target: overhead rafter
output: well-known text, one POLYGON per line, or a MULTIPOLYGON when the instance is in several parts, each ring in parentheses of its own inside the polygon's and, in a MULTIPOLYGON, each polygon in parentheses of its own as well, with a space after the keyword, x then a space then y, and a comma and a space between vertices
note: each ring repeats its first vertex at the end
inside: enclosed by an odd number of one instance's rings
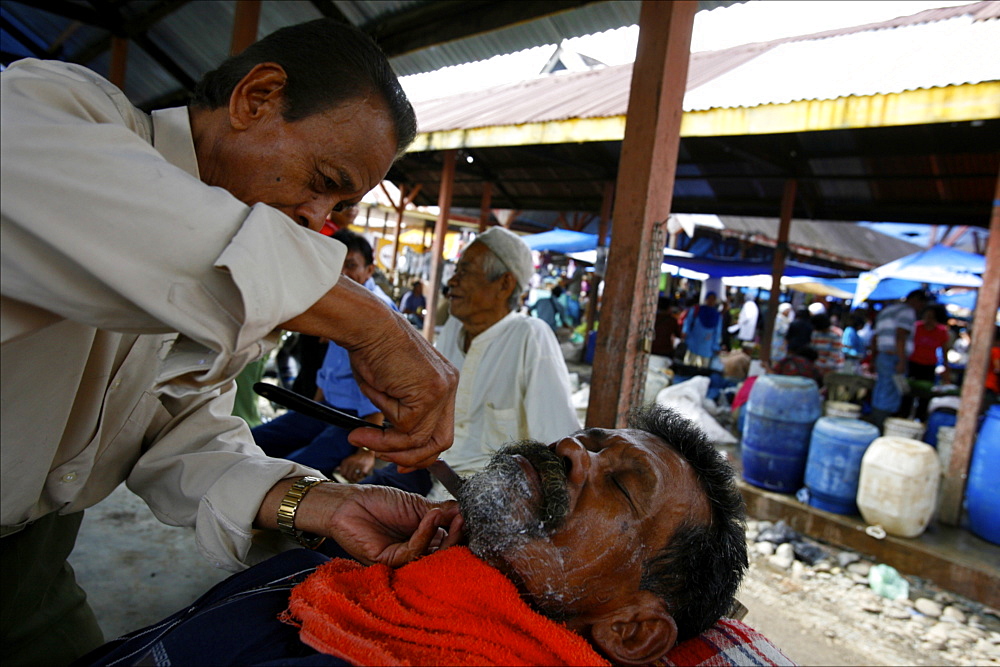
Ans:
POLYGON ((420 5, 369 23, 360 27, 377 41, 390 58, 434 45, 501 29, 505 27, 590 4, 596 0, 557 0, 545 2, 495 2, 491 0, 475 0, 461 3, 460 16, 456 12, 456 4, 448 2, 438 2, 420 5))
MULTIPOLYGON (((45 48, 40 45, 33 39, 4 17, 0 16, 0 27, 7 32, 18 42, 38 58, 51 58, 53 54, 49 54, 45 48)), ((23 56, 17 56, 18 58, 23 56)))
MULTIPOLYGON (((143 14, 130 21, 123 21, 123 30, 129 38, 147 33, 157 23, 187 4, 191 0, 162 0, 155 4, 143 14)), ((111 46, 111 35, 109 34, 94 40, 82 48, 69 59, 73 62, 85 65, 109 50, 111 46)))
POLYGON ((332 0, 311 0, 311 4, 325 17, 334 19, 344 23, 350 24, 349 19, 336 6, 332 0))

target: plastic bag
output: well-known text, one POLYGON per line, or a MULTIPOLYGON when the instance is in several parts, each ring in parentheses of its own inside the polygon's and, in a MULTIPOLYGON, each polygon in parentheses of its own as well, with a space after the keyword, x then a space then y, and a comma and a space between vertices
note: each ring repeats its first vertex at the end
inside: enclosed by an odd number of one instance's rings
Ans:
POLYGON ((868 577, 869 587, 880 596, 893 600, 906 600, 909 596, 909 585, 907 580, 893 567, 883 564, 877 564, 870 569, 868 577))

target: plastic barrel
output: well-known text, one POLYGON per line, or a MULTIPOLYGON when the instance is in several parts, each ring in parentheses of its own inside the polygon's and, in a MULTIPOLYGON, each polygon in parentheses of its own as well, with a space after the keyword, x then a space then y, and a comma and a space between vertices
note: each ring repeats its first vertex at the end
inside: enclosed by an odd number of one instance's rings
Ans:
POLYGON ((883 436, 898 437, 918 440, 923 437, 925 428, 924 424, 916 420, 904 419, 891 417, 884 420, 883 436))
POLYGON ((858 514, 856 499, 862 457, 870 444, 880 435, 877 427, 861 420, 837 417, 822 417, 816 423, 813 429, 808 452, 804 483, 809 490, 809 504, 820 509, 840 514, 858 514))
POLYGON ((918 440, 893 436, 883 436, 872 442, 863 456, 858 485, 857 504, 861 515, 867 523, 881 525, 888 534, 909 538, 918 536, 925 530, 935 509, 937 492, 940 481, 940 465, 934 448, 918 440))
POLYGON ((749 483, 762 488, 783 493, 795 493, 802 485, 812 426, 820 416, 822 405, 817 384, 809 378, 777 375, 766 375, 758 378, 751 391, 745 408, 746 416, 743 428, 741 445, 743 477, 749 483))
POLYGON ((927 421, 926 429, 924 434, 923 441, 937 449, 938 443, 938 429, 942 426, 954 427, 957 420, 956 411, 949 409, 941 409, 933 412, 928 416, 927 421))
POLYGON ((861 415, 861 406, 847 402, 831 401, 827 401, 824 406, 824 414, 828 417, 840 417, 856 419, 861 415))
POLYGON ((1000 468, 1000 405, 993 405, 989 409, 980 429, 972 456, 966 490, 966 506, 968 513, 970 530, 977 535, 995 544, 1000 544, 1000 488, 996 483, 997 472, 1000 468))

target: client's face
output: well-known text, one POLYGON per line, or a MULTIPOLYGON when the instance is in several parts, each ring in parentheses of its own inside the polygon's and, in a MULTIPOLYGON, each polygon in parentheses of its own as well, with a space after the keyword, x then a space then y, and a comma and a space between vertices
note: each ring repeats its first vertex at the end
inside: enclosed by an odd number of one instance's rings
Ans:
POLYGON ((531 442, 516 443, 498 451, 485 470, 467 479, 459 498, 471 550, 510 576, 538 611, 568 622, 571 627, 620 604, 622 596, 639 589, 643 563, 668 544, 677 528, 687 521, 706 523, 710 515, 707 500, 689 464, 673 449, 645 431, 587 429, 547 446, 531 442))

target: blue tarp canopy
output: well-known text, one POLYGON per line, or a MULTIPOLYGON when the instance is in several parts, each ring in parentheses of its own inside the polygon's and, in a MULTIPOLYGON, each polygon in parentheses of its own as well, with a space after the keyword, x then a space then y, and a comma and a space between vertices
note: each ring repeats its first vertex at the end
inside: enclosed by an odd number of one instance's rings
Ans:
POLYGON ((982 284, 981 274, 985 271, 985 256, 971 253, 940 245, 936 245, 930 248, 896 260, 860 275, 855 293, 854 303, 858 304, 869 299, 876 300, 894 297, 873 296, 881 281, 888 279, 895 279, 914 282, 918 284, 933 284, 945 286, 978 287, 982 284))
MULTIPOLYGON (((903 298, 912 291, 921 288, 923 284, 915 281, 895 279, 887 279, 879 282, 872 293, 866 299, 870 301, 895 300, 903 298)), ((822 280, 823 283, 852 294, 856 292, 858 282, 857 278, 822 280)))
POLYGON ((551 251, 563 253, 572 253, 593 250, 597 247, 598 239, 597 235, 561 229, 554 229, 549 231, 522 237, 531 250, 544 251, 551 251))
MULTIPOLYGON (((664 263, 707 274, 712 277, 720 278, 727 277, 737 277, 757 275, 770 275, 772 270, 772 261, 762 261, 736 260, 702 257, 684 257, 672 255, 664 255, 664 263)), ((786 262, 783 276, 835 276, 839 274, 838 270, 792 261, 786 262)))

